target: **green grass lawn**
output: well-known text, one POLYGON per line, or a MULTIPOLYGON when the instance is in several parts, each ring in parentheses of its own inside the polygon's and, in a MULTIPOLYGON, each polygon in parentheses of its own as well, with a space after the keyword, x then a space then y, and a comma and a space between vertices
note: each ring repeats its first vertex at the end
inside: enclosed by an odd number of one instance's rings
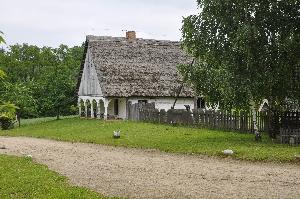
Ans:
POLYGON ((238 133, 217 131, 184 127, 175 127, 168 125, 146 123, 127 121, 112 121, 90 120, 75 118, 26 125, 22 127, 7 131, 0 131, 0 135, 11 136, 28 136, 67 141, 93 143, 109 145, 142 148, 151 148, 169 152, 195 154, 201 154, 217 156, 222 156, 223 149, 231 149, 235 152, 233 157, 239 159, 255 161, 275 161, 280 162, 295 161, 295 155, 300 153, 300 147, 295 147, 273 143, 267 136, 263 136, 263 140, 260 144, 254 141, 254 136, 250 134, 244 134, 238 133), (121 139, 112 139, 113 130, 121 130, 121 139))
POLYGON ((70 186, 67 181, 66 178, 52 171, 48 170, 46 166, 34 163, 30 158, 24 158, 2 155, 0 155, 0 199, 11 198, 45 198, 66 199, 64 198, 72 199, 70 198, 79 199, 90 199, 94 198, 101 199, 107 198, 100 195, 85 188, 70 186))
MULTIPOLYGON (((39 118, 25 119, 21 119, 21 124, 22 126, 26 125, 30 125, 36 123, 42 123, 44 122, 56 120, 56 117, 42 117, 44 118, 39 118)), ((60 116, 61 119, 64 119, 77 117, 77 115, 73 115, 69 116, 60 116)), ((15 123, 15 127, 18 127, 18 123, 15 123)))

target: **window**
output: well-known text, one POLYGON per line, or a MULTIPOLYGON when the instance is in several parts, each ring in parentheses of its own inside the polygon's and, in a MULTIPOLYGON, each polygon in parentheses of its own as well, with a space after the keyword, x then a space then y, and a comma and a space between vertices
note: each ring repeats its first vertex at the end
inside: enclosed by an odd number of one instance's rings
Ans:
POLYGON ((114 104, 114 115, 118 115, 119 113, 119 100, 117 99, 115 99, 114 104))
POLYGON ((205 109, 205 100, 203 98, 199 97, 197 100, 197 108, 200 109, 205 109))
POLYGON ((148 103, 148 100, 138 100, 139 105, 140 104, 144 104, 148 103))

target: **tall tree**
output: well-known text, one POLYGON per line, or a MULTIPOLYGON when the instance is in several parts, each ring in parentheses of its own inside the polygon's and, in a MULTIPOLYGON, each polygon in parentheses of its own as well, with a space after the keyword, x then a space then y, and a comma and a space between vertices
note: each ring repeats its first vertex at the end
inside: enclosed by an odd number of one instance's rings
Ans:
POLYGON ((42 96, 40 101, 42 106, 41 105, 41 109, 46 110, 50 113, 56 115, 58 119, 61 113, 66 113, 70 112, 71 105, 73 105, 76 103, 75 94, 76 85, 78 72, 83 52, 81 47, 77 47, 69 48, 65 45, 60 45, 59 48, 52 50, 53 62, 55 63, 42 70, 41 77, 37 83, 39 89, 38 95, 42 96), (46 96, 44 93, 47 92, 46 96))
MULTIPOLYGON (((3 70, 0 69, 0 81, 3 80, 4 77, 6 76, 3 70)), ((0 31, 0 44, 3 43, 5 43, 5 41, 2 35, 4 34, 2 33, 4 32, 0 31)))
MULTIPOLYGON (((3 85, 4 79, 6 76, 5 72, 4 71, 0 69, 0 95, 3 91, 2 92, 3 88, 3 85)), ((5 41, 3 37, 2 38, 3 33, 4 32, 0 31, 0 44, 3 43, 5 43, 5 41)), ((0 52, 0 56, 2 56, 3 52, 0 52)), ((0 101, 1 103, 1 99, 0 97, 0 101)))
POLYGON ((0 44, 3 43, 5 43, 5 41, 2 35, 4 34, 2 33, 4 32, 0 31, 0 44))
POLYGON ((3 69, 6 74, 10 74, 6 78, 6 85, 0 88, 5 93, 1 97, 16 104, 20 107, 20 112, 24 117, 41 116, 51 116, 63 114, 71 114, 74 112, 69 108, 75 104, 75 89, 80 63, 83 53, 83 46, 77 46, 70 48, 65 45, 62 45, 57 48, 43 47, 41 48, 33 45, 23 44, 21 45, 17 44, 12 46, 7 50, 0 53, 0 69, 3 69))
POLYGON ((33 93, 31 89, 23 83, 15 83, 5 82, 4 85, 4 92, 1 96, 0 99, 1 101, 1 98, 6 101, 14 103, 14 104, 20 108, 17 111, 18 118, 19 117, 33 117, 37 116, 37 108, 36 101, 33 97, 33 93))
MULTIPOLYGON (((7 77, 5 72, 4 71, 0 69, 0 110, 0 120, 1 128, 5 130, 12 126, 13 123, 12 123, 15 117, 16 109, 17 111, 18 107, 8 102, 4 102, 3 99, 4 99, 2 95, 6 93, 4 88, 7 82, 4 80, 6 80, 5 78, 7 77)), ((3 33, 3 32, 0 31, 0 44, 5 42, 4 38, 2 37, 3 33)), ((3 54, 3 51, 0 51, 1 55, 3 54)))
POLYGON ((186 66, 180 66, 181 72, 187 74, 188 79, 194 86, 197 91, 206 97, 210 102, 220 103, 221 108, 230 109, 232 108, 249 109, 251 106, 253 110, 257 109, 263 99, 267 99, 272 107, 283 107, 287 98, 299 102, 300 96, 300 88, 296 73, 299 73, 300 57, 300 5, 299 0, 289 0, 285 1, 271 0, 267 0, 263 1, 259 0, 233 0, 229 1, 213 0, 198 0, 199 14, 186 17, 183 21, 182 34, 183 48, 190 54, 195 57, 197 61, 192 67, 186 66))
POLYGON ((5 70, 8 75, 9 73, 9 77, 8 77, 10 82, 20 82, 24 83, 33 81, 37 78, 39 74, 39 70, 42 68, 42 64, 46 64, 45 63, 41 56, 42 55, 42 51, 39 47, 32 45, 25 44, 19 45, 21 44, 17 44, 15 45, 11 45, 9 50, 5 52, 4 57, 0 59, 1 67, 5 70))

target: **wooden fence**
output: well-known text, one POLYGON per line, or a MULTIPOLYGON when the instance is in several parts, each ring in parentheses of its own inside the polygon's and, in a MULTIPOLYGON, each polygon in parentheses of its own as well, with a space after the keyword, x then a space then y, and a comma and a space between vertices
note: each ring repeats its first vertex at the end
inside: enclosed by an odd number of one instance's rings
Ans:
MULTIPOLYGON (((195 124, 200 124, 198 125, 208 127, 210 128, 223 130, 230 131, 249 132, 250 133, 254 132, 254 128, 252 120, 252 116, 251 112, 239 111, 232 112, 228 111, 223 112, 219 111, 216 111, 194 110, 193 115, 195 124)), ((267 113, 263 112, 257 112, 256 115, 256 123, 259 131, 263 132, 267 132, 268 120, 267 113)))
POLYGON ((280 139, 281 143, 285 144, 289 144, 288 143, 293 145, 296 144, 300 144, 300 112, 292 111, 288 111, 290 112, 280 112, 275 114, 275 126, 278 128, 280 128, 280 139))
POLYGON ((292 111, 288 111, 290 112, 285 112, 277 113, 279 119, 279 123, 280 127, 285 128, 296 129, 300 128, 300 112, 292 111))
MULTIPOLYGON (((252 117, 250 112, 233 112, 225 111, 227 112, 204 110, 195 110, 191 111, 183 110, 167 110, 169 111, 155 109, 155 104, 146 104, 138 103, 136 104, 129 104, 128 108, 128 119, 136 121, 141 121, 161 123, 188 125, 200 126, 203 127, 228 131, 236 131, 245 133, 249 133, 253 132, 253 126, 252 117)), ((257 112, 257 124, 259 131, 263 132, 267 132, 268 122, 268 117, 267 113, 263 112, 257 112)))
POLYGON ((280 142, 284 144, 289 144, 293 145, 296 144, 300 144, 300 128, 298 129, 282 128, 280 128, 280 142))

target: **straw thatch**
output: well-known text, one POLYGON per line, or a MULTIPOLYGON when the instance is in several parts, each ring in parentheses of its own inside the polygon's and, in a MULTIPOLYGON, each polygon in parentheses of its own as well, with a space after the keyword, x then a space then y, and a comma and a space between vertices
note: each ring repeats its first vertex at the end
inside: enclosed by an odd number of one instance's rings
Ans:
MULTIPOLYGON (((180 42, 137 39, 131 42, 125 38, 115 37, 87 36, 86 47, 90 53, 93 62, 95 66, 103 96, 124 97, 134 96, 155 97, 175 97, 182 82, 177 69, 177 64, 188 64, 191 62, 191 58, 184 54, 180 47, 180 42)), ((184 86, 179 96, 180 97, 193 97, 194 95, 192 90, 189 86, 184 86)), ((83 71, 83 64, 81 69, 83 71)))

